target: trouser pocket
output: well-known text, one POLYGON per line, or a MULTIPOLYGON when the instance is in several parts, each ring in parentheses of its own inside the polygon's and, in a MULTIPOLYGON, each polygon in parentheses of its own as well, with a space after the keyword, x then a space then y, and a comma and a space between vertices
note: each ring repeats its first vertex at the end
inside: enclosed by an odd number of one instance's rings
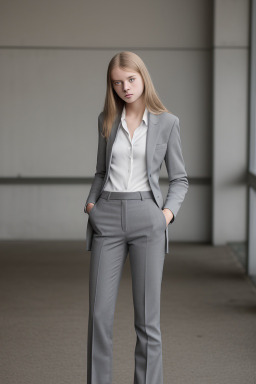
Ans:
POLYGON ((165 230, 167 227, 166 219, 164 214, 162 210, 153 199, 149 199, 148 202, 149 200, 150 207, 152 207, 153 213, 153 219, 154 221, 157 217, 158 218, 158 222, 161 227, 165 230))

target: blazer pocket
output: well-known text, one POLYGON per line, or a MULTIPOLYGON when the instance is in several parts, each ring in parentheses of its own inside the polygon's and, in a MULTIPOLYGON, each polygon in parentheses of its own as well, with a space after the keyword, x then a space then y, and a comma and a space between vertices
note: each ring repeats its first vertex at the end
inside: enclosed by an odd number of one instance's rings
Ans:
POLYGON ((161 150, 166 149, 167 145, 167 143, 159 143, 157 144, 156 145, 155 150, 161 150))

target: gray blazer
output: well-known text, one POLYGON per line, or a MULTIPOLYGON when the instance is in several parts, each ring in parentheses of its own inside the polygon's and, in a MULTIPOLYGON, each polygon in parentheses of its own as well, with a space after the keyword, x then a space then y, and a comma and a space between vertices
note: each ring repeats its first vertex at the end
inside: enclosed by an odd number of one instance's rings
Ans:
MULTIPOLYGON (((176 116, 167 112, 156 115, 148 111, 148 127, 146 143, 146 163, 148 175, 148 179, 156 202, 160 209, 168 208, 173 212, 174 216, 169 224, 173 222, 184 199, 189 186, 182 153, 180 135, 179 118, 176 116), (168 173, 169 187, 165 202, 164 203, 159 183, 159 173, 164 159, 168 173)), ((118 114, 113 124, 108 141, 101 135, 103 120, 103 111, 98 115, 98 146, 96 170, 95 176, 88 196, 84 208, 84 212, 86 212, 86 206, 89 202, 96 203, 108 179, 111 160, 112 148, 117 132, 118 127, 121 120, 121 114, 118 114)), ((86 236, 86 250, 91 251, 92 241, 94 230, 92 227, 88 216, 86 236)), ((169 254, 168 225, 165 231, 165 252, 169 254)))

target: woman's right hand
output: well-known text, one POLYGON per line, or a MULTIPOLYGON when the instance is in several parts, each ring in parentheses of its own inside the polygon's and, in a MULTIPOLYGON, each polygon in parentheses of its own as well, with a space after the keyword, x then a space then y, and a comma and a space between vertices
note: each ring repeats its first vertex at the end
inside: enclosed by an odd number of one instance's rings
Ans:
POLYGON ((90 210, 93 208, 94 204, 95 203, 88 203, 86 207, 86 211, 89 215, 90 210))

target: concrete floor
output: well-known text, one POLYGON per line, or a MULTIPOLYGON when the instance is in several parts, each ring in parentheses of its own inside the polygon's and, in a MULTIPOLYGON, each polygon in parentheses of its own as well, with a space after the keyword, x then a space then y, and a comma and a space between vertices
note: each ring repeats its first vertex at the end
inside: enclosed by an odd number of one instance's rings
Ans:
MULTIPOLYGON (((90 253, 85 251, 85 242, 0 242, 0 384, 86 384, 86 358, 88 295, 88 272, 90 253)), ((212 247, 211 245, 170 243, 170 255, 166 255, 162 286, 161 313, 161 324, 163 344, 163 354, 164 384, 256 384, 256 288, 244 274, 244 270, 229 246, 212 247)), ((134 352, 136 337, 133 325, 133 309, 129 260, 128 256, 125 266, 119 291, 114 323, 113 376, 113 384, 133 384, 134 352)))

